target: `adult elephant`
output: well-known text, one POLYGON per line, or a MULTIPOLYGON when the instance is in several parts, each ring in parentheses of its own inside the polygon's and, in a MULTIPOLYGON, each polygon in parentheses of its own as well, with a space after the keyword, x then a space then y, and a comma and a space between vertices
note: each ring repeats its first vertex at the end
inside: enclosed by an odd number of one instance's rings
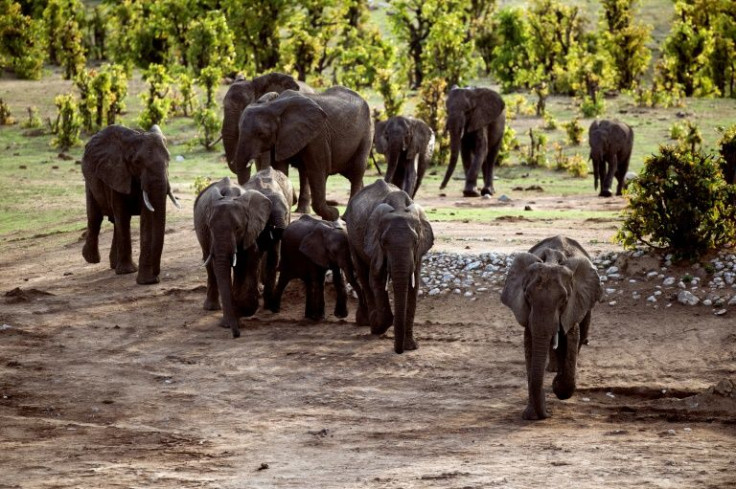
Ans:
POLYGON ((722 144, 720 151, 723 158, 724 162, 722 167, 725 179, 728 184, 736 184, 736 141, 731 140, 722 144))
POLYGON ((596 120, 591 123, 589 134, 590 156, 593 164, 594 176, 594 188, 598 189, 598 179, 602 180, 599 196, 606 197, 612 197, 611 186, 615 175, 617 182, 616 195, 622 195, 622 191, 628 169, 634 141, 634 134, 632 128, 624 122, 613 120, 596 120))
POLYGON ((246 278, 248 274, 258 273, 257 260, 259 256, 257 240, 262 234, 271 216, 272 205, 270 200, 260 192, 255 190, 246 190, 226 177, 204 189, 198 196, 194 205, 194 225, 197 238, 202 250, 202 255, 207 272, 207 288, 204 310, 223 310, 222 326, 230 328, 235 339, 240 336, 238 317, 253 315, 258 307, 257 288, 255 296, 246 286, 246 278))
POLYGON ((447 117, 446 127, 450 135, 451 152, 449 165, 440 188, 444 190, 453 173, 459 156, 461 154, 465 175, 465 183, 463 195, 467 197, 476 197, 482 195, 490 195, 494 194, 493 172, 502 142, 505 128, 505 103, 497 92, 487 88, 463 88, 453 87, 448 94, 446 101, 447 117), (477 187, 477 179, 482 168, 484 185, 479 194, 477 187))
POLYGON ((435 136, 433 131, 424 121, 410 117, 400 116, 393 116, 387 120, 376 122, 375 127, 374 142, 377 152, 386 156, 387 168, 384 179, 403 189, 409 195, 414 198, 429 164, 434 150, 435 136))
POLYGON ((587 253, 576 240, 560 236, 555 236, 542 241, 525 253, 517 255, 509 270, 501 297, 501 302, 512 310, 516 319, 525 329, 524 340, 529 400, 522 416, 528 420, 543 419, 548 417, 543 386, 545 366, 549 349, 552 365, 556 365, 557 373, 553 382, 553 391, 559 399, 568 399, 574 393, 576 386, 576 364, 580 347, 587 342, 592 309, 602 294, 599 276, 587 253))
MULTIPOLYGON (((295 90, 305 93, 314 93, 313 89, 306 84, 295 80, 289 75, 275 72, 256 77, 251 80, 243 80, 234 82, 229 88, 223 100, 223 108, 222 137, 228 165, 232 172, 237 174, 234 160, 239 138, 239 121, 244 109, 248 106, 260 100, 263 102, 273 98, 273 94, 278 94, 286 90, 295 90)), ((289 161, 277 162, 272 162, 270 153, 266 152, 256 158, 256 169, 259 171, 272 165, 279 170, 288 175, 289 161)), ((306 212, 310 203, 309 187, 305 176, 300 175, 300 195, 298 211, 306 212)), ((250 176, 250 169, 239 175, 239 183, 244 184, 250 176)))
POLYGON ((111 125, 95 134, 86 145, 82 159, 82 171, 85 181, 87 220, 87 233, 82 253, 87 263, 100 263, 98 239, 102 221, 105 216, 114 224, 114 232, 109 257, 110 266, 118 274, 138 272, 136 279, 137 284, 151 284, 159 282, 161 256, 164 242, 166 215, 166 200, 167 194, 178 208, 178 203, 172 194, 168 179, 168 165, 170 157, 163 135, 157 125, 148 132, 141 132, 118 125, 111 125), (132 215, 140 215, 140 253, 138 267, 133 263, 131 240, 130 223, 132 215))
POLYGON ((422 258, 433 245, 434 238, 431 226, 420 206, 414 203, 407 193, 383 180, 378 180, 360 191, 349 201, 345 214, 351 255, 359 285, 359 307, 355 317, 358 324, 370 324, 372 334, 383 334, 393 323, 394 329, 394 349, 397 354, 418 348, 413 333, 413 328, 422 258), (389 278, 393 284, 394 313, 392 314, 388 296, 389 278))
POLYGON ((329 175, 338 173, 348 178, 351 184, 351 197, 360 190, 373 135, 373 127, 368 105, 356 92, 337 85, 320 94, 303 94, 289 89, 270 102, 251 105, 245 109, 240 120, 240 136, 234 160, 239 182, 248 173, 253 159, 265 152, 272 152, 272 161, 295 161, 301 174, 306 174, 311 192, 313 210, 324 219, 332 221, 338 219, 338 210, 326 204, 326 180, 329 175))

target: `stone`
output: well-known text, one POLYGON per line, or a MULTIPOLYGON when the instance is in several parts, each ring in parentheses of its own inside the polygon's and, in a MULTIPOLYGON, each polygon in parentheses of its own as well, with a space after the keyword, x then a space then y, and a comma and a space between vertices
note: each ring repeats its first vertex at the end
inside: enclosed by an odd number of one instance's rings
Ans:
POLYGON ((678 302, 682 304, 692 306, 697 305, 700 301, 700 299, 687 290, 683 290, 678 293, 677 298, 678 302))
POLYGON ((674 285, 676 280, 675 277, 670 277, 672 276, 665 278, 664 282, 663 280, 663 285, 666 286, 670 286, 674 285))
POLYGON ((433 296, 441 294, 440 293, 440 289, 438 288, 434 288, 429 291, 429 296, 433 296))

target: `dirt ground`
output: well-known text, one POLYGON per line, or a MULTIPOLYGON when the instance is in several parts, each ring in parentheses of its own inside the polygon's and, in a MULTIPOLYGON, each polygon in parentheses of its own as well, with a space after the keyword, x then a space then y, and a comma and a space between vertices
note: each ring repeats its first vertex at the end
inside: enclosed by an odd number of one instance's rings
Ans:
MULTIPOLYGON (((736 380, 736 309, 718 318, 709 308, 675 305, 655 310, 640 301, 621 299, 614 307, 604 302, 594 309, 590 344, 581 351, 577 393, 568 401, 558 401, 551 392, 551 375, 545 379, 551 419, 528 423, 520 418, 527 399, 522 331, 494 289, 475 302, 454 294, 420 298, 415 329, 420 349, 400 355, 393 353, 392 330, 378 338, 354 324, 354 301, 348 322, 329 317, 317 324, 302 321, 303 293, 297 281, 289 286, 280 315, 262 312, 242 323, 243 336, 237 341, 217 325, 219 313, 202 311, 205 275, 190 221, 178 219, 167 232, 160 285, 136 286, 134 275, 117 276, 103 264, 89 265, 82 260, 79 233, 7 243, 0 258, 0 488, 133 487, 182 488, 524 488, 536 487, 635 488, 736 488, 736 400, 729 379, 736 380)), ((616 222, 595 219, 584 222, 508 218, 485 223, 435 223, 436 251, 524 251, 541 238, 560 233, 577 238, 594 254, 620 249, 610 242, 616 222)), ((622 207, 622 200, 580 197, 529 196, 538 208, 622 207)), ((496 202, 449 197, 426 197, 423 205, 501 205, 496 202)), ((108 224, 101 239, 101 253, 106 257, 111 235, 108 224)), ((191 200, 184 198, 184 211, 169 211, 191 215, 191 200)))

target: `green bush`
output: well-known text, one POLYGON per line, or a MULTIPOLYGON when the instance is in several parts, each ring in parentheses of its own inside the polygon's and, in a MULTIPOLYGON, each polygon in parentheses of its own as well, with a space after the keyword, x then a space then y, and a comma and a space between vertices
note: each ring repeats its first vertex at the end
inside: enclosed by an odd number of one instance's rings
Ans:
POLYGON ((139 116, 138 121, 139 125, 146 130, 155 124, 161 125, 168 115, 171 104, 171 99, 167 96, 170 89, 171 79, 163 65, 155 64, 151 64, 148 69, 143 72, 143 77, 148 84, 148 88, 147 92, 142 93, 141 97, 145 104, 144 109, 139 116))
POLYGON ((54 102, 58 110, 57 118, 52 127, 52 133, 57 136, 50 142, 54 147, 58 147, 61 151, 65 151, 80 142, 79 136, 82 125, 77 105, 72 94, 63 94, 55 97, 54 102))
POLYGON ((216 139, 219 137, 220 129, 221 117, 213 108, 201 107, 194 111, 194 120, 198 130, 200 144, 205 147, 206 150, 210 151, 214 149, 216 139))
POLYGON ((387 69, 379 69, 376 74, 376 89, 382 96, 386 118, 401 114, 406 98, 399 85, 394 78, 394 71, 387 69))
POLYGON ((599 98, 595 101, 591 98, 587 96, 584 96, 580 108, 582 115, 587 118, 595 117, 603 114, 605 110, 605 104, 602 98, 599 98))
POLYGON ((547 146, 547 138, 545 134, 541 133, 535 133, 531 127, 529 130, 530 144, 527 154, 523 162, 525 165, 533 167, 548 167, 547 146))
POLYGON ((497 165, 502 166, 510 159, 511 151, 518 151, 520 147, 520 143, 516 136, 516 131, 509 125, 505 125, 502 142, 497 159, 497 165))
POLYGON ((38 128, 42 126, 42 121, 38 114, 38 107, 32 106, 27 108, 28 115, 28 119, 20 124, 23 128, 32 129, 38 128))
POLYGON ((0 0, 0 70, 7 68, 12 68, 17 77, 23 79, 41 79, 45 52, 45 45, 43 31, 43 22, 22 14, 20 3, 7 0, 0 0))
POLYGON ((425 80, 419 91, 419 101, 416 108, 415 116, 420 119, 426 122, 435 133, 436 137, 435 150, 432 159, 432 165, 440 165, 445 161, 449 161, 449 138, 445 130, 446 118, 445 95, 448 91, 447 82, 442 78, 435 78, 425 80))
POLYGON ((194 180, 192 186, 194 190, 196 195, 198 195, 206 188, 212 183, 212 179, 207 176, 197 176, 194 180))
POLYGON ((582 141, 582 137, 585 130, 583 126, 579 123, 581 122, 577 118, 569 122, 562 124, 565 130, 567 135, 567 141, 569 145, 574 146, 579 146, 582 141))
POLYGON ((695 259, 706 252, 736 243, 736 191, 725 183, 714 157, 672 146, 661 146, 659 154, 648 157, 638 177, 630 183, 628 192, 629 203, 624 212, 624 221, 615 238, 627 248, 632 248, 641 243, 651 247, 673 253, 678 259, 695 259))
POLYGON ((0 97, 0 126, 8 125, 12 125, 16 123, 15 119, 12 116, 9 107, 5 101, 0 97))
POLYGON ((543 115, 544 124, 544 128, 545 130, 549 130, 551 131, 557 129, 558 125, 557 121, 556 120, 550 113, 546 112, 543 115))

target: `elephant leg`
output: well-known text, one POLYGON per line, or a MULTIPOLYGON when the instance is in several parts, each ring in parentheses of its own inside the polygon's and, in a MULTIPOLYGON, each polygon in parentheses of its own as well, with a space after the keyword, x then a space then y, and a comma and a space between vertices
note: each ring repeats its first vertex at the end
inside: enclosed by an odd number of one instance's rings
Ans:
POLYGON ((578 352, 583 345, 588 345, 588 337, 591 319, 591 311, 588 312, 581 322, 579 323, 580 333, 579 337, 578 352))
POLYGON ((315 306, 314 302, 313 287, 314 277, 311 273, 304 281, 305 285, 305 306, 304 317, 308 319, 312 319, 315 314, 315 306))
POLYGON ((404 166, 405 170, 404 172, 402 189, 410 196, 414 195, 416 186, 417 178, 417 170, 419 158, 419 154, 417 154, 412 158, 403 160, 405 164, 404 166))
POLYGON ((280 312, 281 301, 283 293, 287 285, 292 278, 286 273, 282 270, 279 275, 278 282, 274 291, 271 307, 271 311, 275 313, 280 312))
POLYGON ((373 293, 374 301, 374 305, 370 309, 370 321, 372 334, 379 335, 385 333, 393 323, 393 315, 390 309, 390 304, 388 294, 386 288, 388 277, 385 270, 381 273, 376 273, 371 270, 369 278, 370 283, 369 287, 373 293))
POLYGON ((325 270, 321 270, 313 284, 313 289, 315 308, 315 320, 319 321, 325 319, 325 300, 324 296, 325 288, 325 270))
POLYGON ((336 294, 336 302, 334 311, 334 315, 339 318, 344 318, 348 316, 347 303, 347 293, 345 284, 339 267, 331 267, 333 278, 333 283, 336 294))
POLYGON ((532 403, 532 394, 531 390, 532 378, 531 374, 532 370, 532 347, 533 349, 532 336, 527 326, 524 332, 524 344, 525 360, 527 376, 527 382, 529 389, 528 403, 522 415, 522 419, 536 419, 536 411, 532 403))
POLYGON ((114 270, 117 268, 118 258, 118 246, 115 232, 113 232, 113 237, 112 237, 110 250, 108 255, 110 268, 114 270))
POLYGON ((261 269, 262 253, 256 251, 248 250, 244 252, 238 252, 237 265, 233 269, 233 307, 237 317, 249 317, 255 314, 258 309, 258 285, 261 269))
POLYGON ((137 267, 132 260, 131 234, 130 229, 130 214, 124 211, 124 203, 117 201, 114 205, 114 217, 115 221, 114 228, 114 241, 116 252, 116 265, 115 270, 116 274, 125 274, 137 272, 137 267))
POLYGON ((308 153, 304 159, 302 168, 306 171, 312 198, 312 208, 316 214, 320 215, 324 219, 330 221, 335 221, 339 216, 338 210, 334 207, 330 206, 326 203, 326 187, 327 171, 326 167, 331 163, 327 161, 330 156, 330 151, 327 141, 323 141, 320 148, 313 148, 308 146, 308 153))
POLYGON ((569 399, 575 391, 576 385, 576 366, 580 333, 579 327, 575 325, 565 334, 561 334, 558 344, 557 354, 558 364, 558 372, 553 381, 553 391, 558 398, 562 400, 569 399))
MULTIPOLYGON (((416 350, 418 346, 413 334, 413 329, 416 307, 418 291, 418 287, 411 287, 410 288, 407 295, 406 314, 404 345, 404 350, 416 350)), ((415 284, 418 286, 421 275, 419 268, 420 268, 420 264, 418 264, 415 269, 414 276, 415 284)))
POLYGON ((481 191, 481 195, 493 195, 495 192, 493 181, 494 175, 494 169, 502 141, 499 140, 498 142, 490 147, 485 161, 483 165, 483 173, 484 185, 481 191))
POLYGON ((369 311, 371 311, 373 301, 369 285, 368 270, 368 266, 362 262, 360 258, 356 256, 351 247, 351 260, 353 264, 353 268, 352 277, 354 281, 353 286, 357 293, 359 302, 356 314, 356 325, 363 326, 370 325, 370 316, 369 311))
POLYGON ((480 129, 476 134, 474 150, 471 162, 467 170, 466 177, 465 186, 462 194, 467 197, 478 197, 480 194, 477 189, 477 181, 480 170, 488 155, 488 143, 486 131, 485 129, 480 129))
POLYGON ((600 195, 606 197, 612 197, 611 188, 612 184, 615 173, 617 166, 618 160, 615 154, 611 160, 608 164, 607 172, 606 172, 600 195))
MULTIPOLYGON (((207 277, 207 286, 206 297, 204 303, 204 310, 220 310, 221 308, 219 298, 219 292, 214 271, 214 265, 211 261, 206 265, 207 277)), ((203 259, 207 260, 207 255, 203 259)))
POLYGON ((297 207, 296 212, 304 214, 309 214, 309 210, 311 199, 311 194, 307 175, 305 171, 299 169, 299 193, 297 207))
POLYGON ((100 208, 94 198, 89 188, 86 189, 87 227, 87 232, 85 238, 85 243, 83 247, 82 254, 87 263, 100 263, 100 258, 98 240, 102 222, 104 217, 100 208))
POLYGON ((411 195, 413 200, 416 195, 421 184, 424 174, 429 163, 423 154, 419 159, 418 164, 416 181, 411 195))
POLYGON ((274 245, 266 254, 265 258, 262 281, 264 286, 263 291, 264 307, 275 313, 273 302, 274 290, 276 282, 276 271, 280 255, 280 242, 274 245))

